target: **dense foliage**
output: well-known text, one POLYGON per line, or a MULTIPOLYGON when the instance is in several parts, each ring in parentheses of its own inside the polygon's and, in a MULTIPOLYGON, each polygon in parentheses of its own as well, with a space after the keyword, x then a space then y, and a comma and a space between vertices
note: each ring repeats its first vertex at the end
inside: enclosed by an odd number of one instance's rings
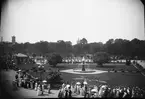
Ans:
POLYGON ((49 56, 49 54, 55 52, 55 53, 59 53, 62 57, 67 56, 74 54, 74 55, 78 55, 86 53, 93 54, 101 51, 106 52, 112 55, 119 56, 124 56, 128 57, 129 56, 133 58, 137 56, 137 57, 141 59, 145 59, 145 40, 141 40, 137 39, 136 38, 130 41, 125 39, 110 39, 104 44, 101 42, 99 42, 87 43, 87 40, 83 38, 80 42, 74 45, 69 41, 66 41, 60 40, 56 42, 51 42, 43 41, 37 42, 33 44, 28 42, 24 43, 17 43, 14 45, 8 42, 1 43, 0 46, 0 54, 2 54, 10 52, 16 53, 20 52, 21 53, 33 55, 32 54, 35 56, 38 55, 42 55, 49 56))
POLYGON ((53 54, 49 55, 48 60, 49 64, 55 66, 59 63, 63 62, 62 61, 62 58, 59 54, 55 53, 51 53, 53 54))
POLYGON ((51 69, 48 74, 47 78, 46 78, 48 83, 50 83, 52 87, 59 87, 54 85, 58 85, 56 84, 60 85, 62 83, 62 79, 60 75, 62 74, 57 70, 56 69, 54 70, 51 69))
POLYGON ((94 54, 93 61, 99 65, 101 66, 105 63, 109 62, 109 57, 108 53, 104 52, 98 52, 94 54))

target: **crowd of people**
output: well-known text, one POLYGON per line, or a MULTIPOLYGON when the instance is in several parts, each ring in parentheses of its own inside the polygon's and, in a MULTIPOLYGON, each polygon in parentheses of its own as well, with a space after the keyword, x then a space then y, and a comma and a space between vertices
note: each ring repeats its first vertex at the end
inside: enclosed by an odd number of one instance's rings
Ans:
POLYGON ((121 86, 111 87, 107 85, 101 85, 101 83, 98 87, 97 85, 92 86, 88 86, 90 85, 86 82, 88 81, 85 81, 81 82, 76 82, 75 84, 63 83, 60 89, 59 90, 58 98, 70 98, 74 97, 78 95, 83 98, 145 98, 145 89, 142 89, 138 87, 125 87, 121 86))
POLYGON ((27 72, 22 72, 22 70, 18 70, 15 76, 15 80, 13 82, 13 88, 14 90, 18 90, 18 88, 22 88, 31 89, 37 91, 37 95, 40 96, 38 95, 43 95, 44 93, 45 92, 49 94, 51 89, 49 82, 48 84, 46 80, 41 81, 40 79, 36 78, 35 78, 29 74, 25 73, 27 72))

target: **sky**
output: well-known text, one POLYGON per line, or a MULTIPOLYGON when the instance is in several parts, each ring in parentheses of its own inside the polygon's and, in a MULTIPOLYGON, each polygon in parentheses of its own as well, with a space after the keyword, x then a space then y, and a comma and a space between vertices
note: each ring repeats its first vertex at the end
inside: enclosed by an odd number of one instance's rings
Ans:
POLYGON ((2 15, 1 27, 0 36, 3 36, 3 41, 11 41, 11 36, 16 36, 16 41, 20 43, 21 42, 27 42, 34 43, 42 40, 50 42, 55 42, 58 40, 71 41, 74 45, 78 39, 86 38, 88 41, 88 43, 93 42, 101 42, 105 43, 107 41, 112 38, 114 39, 119 38, 131 40, 137 38, 141 40, 145 40, 144 23, 144 5, 138 0, 9 0, 4 8, 2 15))

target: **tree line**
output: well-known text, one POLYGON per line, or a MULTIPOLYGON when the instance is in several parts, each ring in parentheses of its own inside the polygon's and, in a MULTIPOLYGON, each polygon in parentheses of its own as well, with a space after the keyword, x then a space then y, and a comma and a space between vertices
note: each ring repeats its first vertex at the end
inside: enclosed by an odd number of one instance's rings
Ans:
POLYGON ((137 58, 141 59, 145 59, 145 40, 140 40, 136 38, 132 39, 133 40, 119 39, 110 39, 104 44, 101 42, 97 42, 87 43, 87 40, 84 38, 77 43, 78 44, 72 45, 71 41, 67 41, 59 40, 56 42, 52 42, 42 41, 34 43, 24 42, 26 43, 21 43, 11 44, 11 42, 4 42, 0 43, 0 49, 1 54, 10 53, 22 53, 30 55, 39 55, 46 56, 50 54, 55 52, 56 53, 60 54, 62 57, 75 56, 87 54, 93 54, 97 52, 107 52, 108 54, 123 57, 123 56, 128 57, 137 58))

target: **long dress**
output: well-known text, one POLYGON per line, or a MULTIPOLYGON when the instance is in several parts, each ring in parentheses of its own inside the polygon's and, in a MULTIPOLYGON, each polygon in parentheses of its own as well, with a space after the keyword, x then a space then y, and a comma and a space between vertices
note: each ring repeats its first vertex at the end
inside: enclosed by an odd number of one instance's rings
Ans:
POLYGON ((77 91, 77 85, 75 85, 74 88, 74 93, 78 92, 77 91))
POLYGON ((79 86, 77 84, 76 89, 76 93, 79 94, 79 86))
POLYGON ((68 90, 68 98, 72 98, 72 91, 70 90, 68 90))
POLYGON ((65 98, 68 98, 68 90, 66 88, 65 93, 65 98))
POLYGON ((83 93, 83 89, 82 88, 78 89, 80 90, 80 94, 82 97, 83 93))
POLYGON ((33 81, 30 81, 30 88, 33 89, 33 81))
POLYGON ((74 94, 74 88, 72 84, 71 87, 72 94, 74 94))
POLYGON ((17 83, 19 83, 19 87, 22 87, 22 80, 23 79, 19 78, 19 82, 17 83))
POLYGON ((42 95, 44 92, 44 83, 42 86, 42 95))
POLYGON ((42 93, 41 86, 38 86, 37 93, 38 96, 42 95, 42 93))
POLYGON ((77 94, 80 94, 80 90, 81 86, 79 85, 77 85, 77 94))
POLYGON ((48 95, 50 92, 50 85, 49 83, 47 87, 48 91, 48 95))
POLYGON ((34 90, 37 91, 38 85, 37 81, 35 84, 35 86, 34 90))
POLYGON ((58 96, 58 98, 62 98, 62 94, 61 89, 59 89, 58 96))

